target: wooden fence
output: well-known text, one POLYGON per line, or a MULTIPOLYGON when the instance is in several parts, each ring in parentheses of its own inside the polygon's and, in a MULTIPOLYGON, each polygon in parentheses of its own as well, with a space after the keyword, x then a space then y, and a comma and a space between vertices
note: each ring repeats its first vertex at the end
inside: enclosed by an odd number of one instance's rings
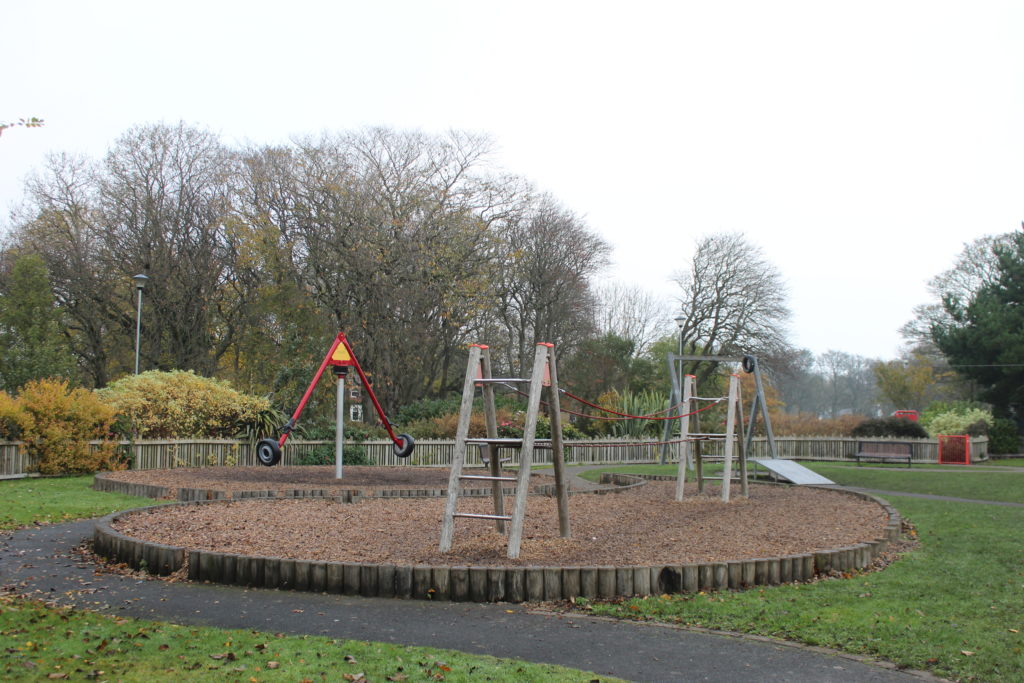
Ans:
MULTIPOLYGON (((131 457, 131 469, 166 469, 184 467, 226 466, 257 466, 253 443, 239 440, 193 440, 144 440, 120 443, 123 454, 131 457)), ((859 439, 843 437, 780 437, 776 439, 777 458, 824 461, 852 461, 861 441, 903 442, 912 444, 912 462, 938 463, 938 441, 931 439, 859 439)), ((624 438, 602 440, 566 441, 566 463, 571 464, 621 464, 658 462, 662 448, 658 441, 642 441, 624 438)), ((354 456, 356 448, 362 449, 371 464, 384 466, 450 467, 454 452, 454 440, 419 441, 411 457, 403 459, 396 458, 389 440, 346 443, 347 452, 354 456)), ((26 476, 33 471, 33 464, 19 442, 0 442, 0 479, 26 476)), ((307 461, 314 450, 333 463, 334 441, 302 441, 289 439, 283 449, 281 464, 287 466, 307 461)), ((971 461, 986 460, 988 439, 984 437, 971 437, 971 461)), ((748 458, 768 458, 766 439, 756 438, 748 458)), ((722 441, 706 441, 701 444, 706 455, 722 454, 722 441)), ((481 465, 479 448, 471 447, 467 454, 467 465, 481 465)), ((515 466, 519 460, 517 448, 501 450, 501 456, 515 466)), ((533 461, 539 464, 551 463, 551 450, 539 449, 533 461)), ((669 460, 676 460, 678 444, 670 447, 669 460)))

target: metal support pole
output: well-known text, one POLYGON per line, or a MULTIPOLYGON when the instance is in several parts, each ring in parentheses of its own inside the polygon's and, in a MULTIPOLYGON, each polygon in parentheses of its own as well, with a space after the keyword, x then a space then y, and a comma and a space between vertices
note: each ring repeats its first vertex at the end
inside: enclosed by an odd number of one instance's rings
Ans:
POLYGON ((142 288, 140 287, 136 289, 138 293, 137 314, 136 334, 135 347, 135 357, 134 374, 138 376, 140 365, 140 345, 141 323, 142 295, 142 288))
POLYGON ((344 422, 344 407, 345 381, 346 373, 340 373, 339 370, 348 370, 343 366, 334 366, 334 373, 337 379, 336 424, 335 463, 335 479, 342 479, 343 473, 344 422))

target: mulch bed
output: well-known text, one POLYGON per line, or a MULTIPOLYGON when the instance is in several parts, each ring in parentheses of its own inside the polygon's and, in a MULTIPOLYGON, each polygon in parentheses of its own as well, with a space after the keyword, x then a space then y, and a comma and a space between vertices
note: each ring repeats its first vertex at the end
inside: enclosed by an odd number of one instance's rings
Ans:
MULTIPOLYGON (((320 499, 238 501, 221 504, 168 507, 121 517, 114 525, 118 531, 134 538, 193 549, 321 561, 410 564, 499 566, 523 565, 564 566, 683 564, 784 556, 849 546, 884 536, 888 516, 877 503, 832 490, 751 484, 749 497, 722 504, 716 486, 700 497, 688 487, 687 500, 675 503, 673 482, 653 482, 615 495, 574 495, 569 499, 573 538, 559 539, 555 498, 530 497, 519 560, 506 558, 506 540, 489 521, 457 519, 454 549, 446 555, 437 551, 444 499, 368 499, 353 505, 320 499)), ((447 470, 364 468, 401 486, 431 487, 424 479, 408 482, 401 477, 435 477, 442 488, 447 482, 447 470)), ((489 499, 461 499, 458 504, 461 512, 492 512, 489 499)), ((301 470, 304 476, 316 477, 311 468, 266 468, 261 478, 283 476, 286 470, 301 470)), ((356 467, 345 469, 345 486, 351 489, 361 471, 356 467)), ((185 470, 151 473, 170 483, 185 470)), ((244 489, 259 488, 256 481, 246 480, 244 489)), ((321 487, 320 481, 303 480, 300 484, 321 487)), ((223 473, 209 469, 211 477, 223 473)))

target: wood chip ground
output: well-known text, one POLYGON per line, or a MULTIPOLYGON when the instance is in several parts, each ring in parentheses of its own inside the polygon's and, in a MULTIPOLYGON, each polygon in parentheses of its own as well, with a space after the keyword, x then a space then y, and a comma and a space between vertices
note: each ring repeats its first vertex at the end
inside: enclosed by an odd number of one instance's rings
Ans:
MULTIPOLYGON (((570 497, 572 539, 559 538, 555 498, 530 496, 520 559, 507 559, 505 537, 497 533, 491 521, 458 519, 453 551, 442 555, 437 548, 445 498, 407 499, 371 499, 350 505, 321 499, 249 500, 221 504, 173 507, 126 516, 114 525, 119 531, 135 538, 194 549, 309 560, 409 564, 500 566, 518 565, 563 566, 684 564, 782 556, 838 548, 883 537, 888 516, 878 504, 836 491, 798 487, 751 485, 749 498, 722 503, 714 486, 702 497, 690 486, 684 502, 673 501, 674 482, 652 482, 626 492, 608 495, 581 494, 570 497)), ((491 512, 490 499, 459 499, 459 511, 491 512)), ((167 485, 182 469, 159 473, 163 480, 145 482, 167 485)), ((346 487, 352 488, 358 467, 346 468, 346 487)), ((436 475, 446 484, 448 470, 438 469, 436 475)), ((407 468, 393 468, 393 475, 399 477, 407 468)), ((247 481, 242 490, 259 488, 247 481)))

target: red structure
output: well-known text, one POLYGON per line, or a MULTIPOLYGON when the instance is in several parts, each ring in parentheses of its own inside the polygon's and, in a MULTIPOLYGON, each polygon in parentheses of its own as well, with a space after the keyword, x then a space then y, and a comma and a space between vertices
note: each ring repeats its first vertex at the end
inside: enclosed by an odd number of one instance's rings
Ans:
POLYGON ((906 419, 917 422, 919 418, 918 412, 915 410, 896 410, 893 415, 894 417, 906 419))
POLYGON ((938 458, 940 464, 951 464, 970 465, 970 440, 968 435, 938 435, 938 458))

